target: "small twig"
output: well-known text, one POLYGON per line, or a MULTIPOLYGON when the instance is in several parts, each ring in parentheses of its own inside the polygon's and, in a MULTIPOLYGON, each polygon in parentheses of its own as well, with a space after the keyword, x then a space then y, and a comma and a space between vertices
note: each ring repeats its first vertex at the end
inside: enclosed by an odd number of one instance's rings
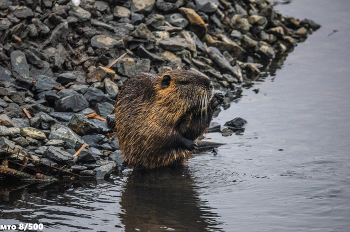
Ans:
POLYGON ((23 110, 26 115, 30 120, 32 117, 29 112, 28 112, 26 108, 23 108, 23 110))
POLYGON ((121 59, 129 53, 125 53, 111 63, 106 66, 106 68, 110 68, 115 64, 121 59))
POLYGON ((56 86, 56 85, 52 87, 55 89, 59 90, 66 89, 64 87, 56 86))
POLYGON ((106 122, 107 122, 107 120, 101 117, 97 116, 96 116, 92 118, 100 120, 106 122))
POLYGON ((98 115, 97 113, 94 113, 86 115, 88 118, 93 118, 98 115))
POLYGON ((83 144, 81 148, 74 154, 74 156, 78 156, 82 149, 83 149, 89 145, 87 144, 83 144))

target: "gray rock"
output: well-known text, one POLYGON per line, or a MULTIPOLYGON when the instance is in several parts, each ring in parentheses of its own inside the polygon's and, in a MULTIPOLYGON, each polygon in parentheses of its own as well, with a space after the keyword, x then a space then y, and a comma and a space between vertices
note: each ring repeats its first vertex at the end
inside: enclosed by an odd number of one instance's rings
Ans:
POLYGON ((208 133, 219 132, 220 132, 221 126, 219 123, 215 122, 211 122, 209 128, 208 133))
POLYGON ((72 6, 70 12, 69 10, 69 15, 77 18, 79 22, 84 22, 90 20, 91 17, 91 13, 88 11, 87 11, 80 7, 72 6))
POLYGON ((29 77, 29 66, 26 59, 25 55, 22 51, 16 50, 11 53, 11 62, 13 74, 16 77, 22 76, 23 77, 29 77))
POLYGON ((78 134, 81 135, 91 134, 94 133, 98 133, 102 131, 99 127, 95 125, 95 123, 86 116, 77 114, 78 115, 73 115, 73 116, 69 122, 68 127, 78 134))
POLYGON ((100 145, 105 138, 105 136, 101 134, 93 134, 91 135, 85 135, 81 138, 88 144, 89 144, 89 147, 100 147, 100 145))
POLYGON ((93 170, 84 170, 80 172, 80 175, 88 177, 94 177, 96 174, 97 173, 93 170))
POLYGON ((75 95, 68 96, 61 99, 56 102, 55 108, 57 111, 66 112, 77 112, 82 110, 88 107, 90 105, 84 96, 80 94, 73 94, 75 95))
POLYGON ((12 74, 11 71, 1 66, 0 67, 0 82, 7 82, 12 83, 15 81, 13 80, 15 79, 11 78, 12 74))
POLYGON ((218 0, 195 0, 196 5, 198 9, 206 13, 211 13, 215 12, 220 4, 218 0))
POLYGON ((36 27, 39 33, 43 35, 47 35, 50 31, 50 28, 47 26, 41 21, 37 18, 33 18, 32 21, 32 22, 36 27))
POLYGON ((75 91, 70 89, 63 89, 59 91, 59 93, 58 91, 56 95, 61 99, 62 98, 64 98, 70 96, 76 95, 80 94, 75 91))
POLYGON ((108 3, 107 3, 103 1, 96 1, 94 5, 94 6, 97 10, 101 12, 105 12, 109 10, 109 6, 108 3))
POLYGON ((107 102, 113 104, 115 104, 115 101, 111 99, 106 95, 104 94, 102 90, 96 88, 90 87, 86 92, 84 95, 85 99, 89 102, 90 106, 94 106, 97 104, 95 103, 107 102))
POLYGON ((14 127, 14 124, 10 118, 5 114, 1 114, 0 117, 0 125, 8 127, 14 127))
POLYGON ((47 151, 47 148, 49 147, 44 146, 40 146, 42 147, 39 147, 34 151, 36 154, 45 155, 47 151))
POLYGON ((91 121, 98 127, 101 132, 101 133, 106 134, 112 132, 112 129, 108 127, 106 122, 96 119, 92 119, 91 121))
POLYGON ((87 167, 80 165, 74 165, 70 167, 74 173, 74 171, 76 171, 81 172, 79 171, 83 171, 87 169, 87 167))
POLYGON ((40 75, 38 79, 35 83, 33 87, 33 91, 39 93, 45 91, 47 91, 53 89, 54 86, 60 86, 60 84, 53 80, 53 78, 48 76, 40 75))
POLYGON ((38 35, 38 31, 37 27, 33 24, 29 24, 28 26, 29 30, 29 36, 33 37, 37 37, 38 35))
POLYGON ((120 150, 116 150, 116 151, 111 154, 110 154, 108 158, 113 161, 119 166, 122 166, 124 161, 124 157, 122 155, 120 150))
POLYGON ((16 135, 20 134, 20 128, 8 128, 4 126, 0 126, 0 136, 10 136, 12 137, 16 135))
POLYGON ((77 162, 84 162, 82 163, 88 162, 92 162, 96 161, 96 159, 90 151, 90 150, 83 148, 85 149, 82 149, 80 153, 78 155, 77 162))
POLYGON ((18 18, 22 19, 30 17, 33 17, 34 15, 33 11, 29 8, 24 6, 20 7, 16 7, 16 8, 13 12, 14 16, 16 16, 18 18))
POLYGON ((69 122, 71 118, 73 115, 73 113, 67 112, 50 112, 50 116, 51 116, 55 118, 60 121, 69 122))
POLYGON ((87 90, 89 87, 88 85, 76 84, 77 85, 73 85, 68 88, 72 90, 73 90, 81 94, 85 94, 87 90))
POLYGON ((121 60, 117 63, 117 69, 119 73, 125 76, 132 77, 136 75, 136 65, 134 59, 130 58, 125 58, 121 60))
POLYGON ((29 146, 29 142, 24 138, 22 137, 18 137, 11 140, 14 142, 16 142, 14 143, 23 147, 25 147, 29 146))
POLYGON ((30 127, 30 123, 29 119, 17 118, 12 118, 12 122, 14 123, 15 127, 19 128, 30 127))
POLYGON ((0 158, 3 155, 5 155, 12 151, 15 147, 15 143, 3 137, 1 137, 0 140, 0 158))
POLYGON ((26 127, 21 129, 20 134, 25 137, 28 137, 40 140, 42 140, 46 139, 46 135, 44 133, 37 129, 32 127, 26 127))
POLYGON ((66 143, 62 140, 58 140, 54 139, 55 140, 50 140, 44 145, 47 146, 64 146, 65 144, 66 143))
POLYGON ((95 48, 112 48, 120 44, 120 42, 110 37, 103 35, 96 35, 91 38, 91 46, 95 48))
POLYGON ((97 103, 96 106, 96 110, 99 115, 103 118, 105 118, 114 111, 114 105, 111 104, 107 102, 103 102, 101 103, 97 103))
POLYGON ((94 169, 94 170, 96 173, 96 179, 100 180, 105 178, 105 177, 113 172, 117 166, 115 162, 113 161, 109 162, 111 163, 106 164, 94 169))
POLYGON ((160 41, 159 40, 159 44, 165 49, 171 51, 180 51, 184 49, 188 48, 189 45, 186 39, 182 38, 177 38, 174 37, 170 38, 164 39, 160 41))
POLYGON ((104 82, 105 90, 107 94, 107 96, 113 99, 116 97, 119 91, 118 85, 113 81, 108 78, 104 79, 104 82))
POLYGON ((144 18, 144 15, 142 14, 140 14, 132 12, 131 15, 130 19, 132 24, 136 24, 141 23, 144 18))
POLYGON ((131 3, 131 11, 134 12, 144 13, 147 14, 151 12, 152 11, 155 4, 156 0, 132 0, 131 3))
POLYGON ((71 149, 69 148, 75 149, 75 148, 79 149, 85 142, 74 132, 68 127, 63 125, 57 124, 56 124, 51 127, 51 132, 49 136, 49 139, 52 140, 54 139, 61 140, 65 141, 65 148, 71 149))
POLYGON ((175 14, 165 15, 165 20, 174 26, 184 28, 188 25, 189 21, 185 18, 184 17, 182 14, 178 13, 173 13, 175 14))
POLYGON ((228 71, 236 77, 239 81, 240 82, 244 81, 243 80, 242 74, 239 67, 237 65, 233 67, 230 64, 221 53, 217 48, 213 47, 208 47, 207 50, 207 52, 209 56, 218 66, 226 71, 228 71))
POLYGON ((146 25, 142 23, 131 33, 131 36, 138 38, 146 39, 148 41, 155 41, 156 38, 155 37, 152 32, 148 29, 146 25))
POLYGON ((74 74, 73 72, 66 72, 61 74, 57 77, 56 81, 62 84, 63 85, 65 85, 71 82, 75 82, 77 79, 77 78, 74 74))
POLYGON ((140 57, 147 58, 148 58, 154 61, 164 61, 164 58, 161 57, 155 54, 150 52, 146 49, 145 49, 143 45, 140 45, 138 48, 137 53, 140 57))
POLYGON ((5 10, 9 8, 12 4, 12 1, 8 0, 4 0, 0 1, 0 10, 5 10))
POLYGON ((64 163, 70 166, 74 165, 75 163, 73 160, 74 156, 69 153, 65 151, 58 147, 53 146, 49 146, 45 154, 46 157, 59 163, 64 163))
POLYGON ((99 159, 99 158, 102 154, 99 149, 98 149, 94 147, 89 147, 89 152, 96 158, 94 159, 99 159))
POLYGON ((1 19, 0 22, 0 31, 3 31, 9 29, 12 24, 10 20, 6 19, 1 19))
POLYGON ((130 16, 131 12, 129 9, 121 6, 116 6, 113 11, 113 15, 118 18, 128 18, 130 16))

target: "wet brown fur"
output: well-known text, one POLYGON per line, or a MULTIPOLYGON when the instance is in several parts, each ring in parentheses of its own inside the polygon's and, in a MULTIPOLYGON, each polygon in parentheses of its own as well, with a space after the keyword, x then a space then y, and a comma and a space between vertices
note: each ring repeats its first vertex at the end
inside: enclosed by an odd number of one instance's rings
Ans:
POLYGON ((118 95, 115 108, 116 124, 116 131, 122 152, 126 160, 129 165, 140 166, 151 169, 169 165, 186 160, 192 153, 180 146, 182 137, 192 141, 199 137, 209 125, 212 115, 213 108, 210 103, 211 97, 210 80, 206 77, 193 72, 178 69, 157 75, 142 73, 127 81, 118 95), (170 82, 164 85, 164 76, 170 77, 170 82))

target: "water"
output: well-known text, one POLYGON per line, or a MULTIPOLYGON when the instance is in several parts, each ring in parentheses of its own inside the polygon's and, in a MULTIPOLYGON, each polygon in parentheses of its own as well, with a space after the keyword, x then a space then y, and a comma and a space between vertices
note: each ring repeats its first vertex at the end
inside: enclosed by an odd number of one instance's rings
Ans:
POLYGON ((30 186, 11 191, 9 195, 2 192, 0 210, 0 224, 43 223, 46 231, 229 231, 347 231, 350 226, 350 146, 348 133, 350 129, 350 85, 349 70, 350 5, 348 1, 311 0, 307 1, 295 0, 288 4, 275 6, 284 15, 294 16, 301 19, 310 18, 323 26, 304 42, 299 44, 283 63, 280 69, 275 70, 243 90, 242 97, 231 103, 231 107, 223 111, 213 120, 222 124, 238 116, 248 120, 244 134, 224 137, 217 133, 208 134, 207 137, 226 144, 218 149, 217 155, 207 152, 194 156, 185 167, 176 169, 165 169, 144 174, 134 173, 129 168, 121 174, 112 176, 109 180, 96 183, 84 183, 41 186, 30 186))

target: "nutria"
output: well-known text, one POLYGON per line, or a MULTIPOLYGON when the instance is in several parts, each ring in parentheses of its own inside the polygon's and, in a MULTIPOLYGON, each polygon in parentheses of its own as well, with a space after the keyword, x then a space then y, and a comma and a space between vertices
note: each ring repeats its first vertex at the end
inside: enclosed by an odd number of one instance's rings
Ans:
POLYGON ((196 147, 194 140, 204 133, 210 122, 212 117, 213 111, 223 100, 223 96, 219 94, 214 94, 213 86, 209 78, 196 72, 177 69, 178 70, 169 71, 159 75, 155 75, 147 73, 142 73, 128 80, 118 94, 115 107, 115 126, 121 150, 128 165, 140 166, 151 169, 178 163, 188 158, 196 147))

